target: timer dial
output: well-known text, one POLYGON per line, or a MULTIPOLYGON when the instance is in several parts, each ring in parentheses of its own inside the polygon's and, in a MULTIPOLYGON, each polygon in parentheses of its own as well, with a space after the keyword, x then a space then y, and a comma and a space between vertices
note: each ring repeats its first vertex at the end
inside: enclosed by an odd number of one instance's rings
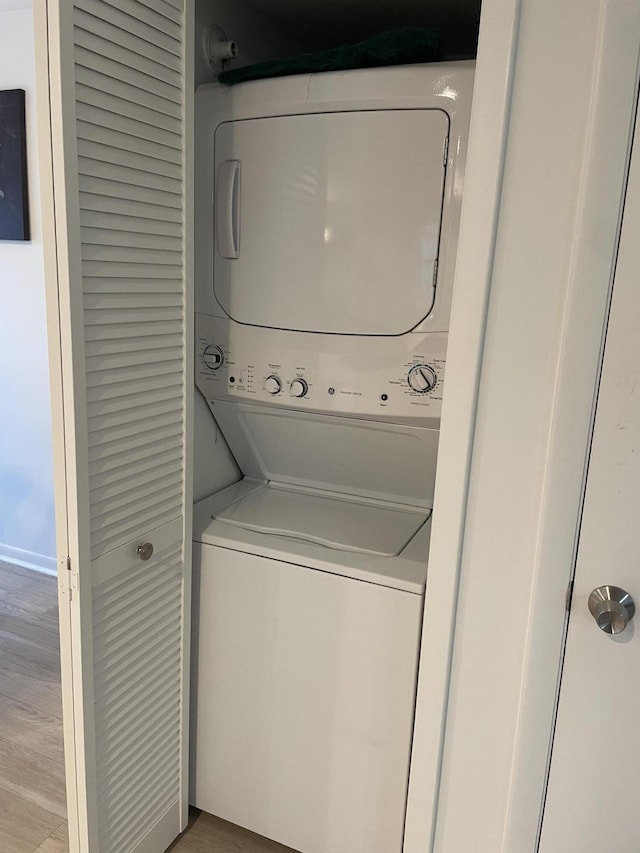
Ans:
POLYGON ((269 394, 274 395, 279 394, 282 388, 282 383, 279 377, 275 375, 271 375, 267 377, 264 383, 264 388, 269 394))
POLYGON ((407 378, 408 384, 413 391, 420 393, 428 393, 434 388, 437 382, 437 376, 433 368, 428 365, 422 364, 417 364, 409 372, 407 378))
POLYGON ((218 370, 224 363, 224 354, 221 347, 214 345, 208 345, 203 352, 203 361, 208 368, 212 370, 218 370))
POLYGON ((301 398, 306 396, 308 389, 308 383, 304 379, 298 378, 291 382, 290 391, 291 395, 297 398, 301 398))

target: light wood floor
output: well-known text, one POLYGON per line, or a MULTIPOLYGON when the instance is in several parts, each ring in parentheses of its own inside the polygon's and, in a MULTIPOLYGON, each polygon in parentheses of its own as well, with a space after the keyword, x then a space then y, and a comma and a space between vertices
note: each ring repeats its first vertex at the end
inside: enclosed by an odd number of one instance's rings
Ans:
POLYGON ((57 593, 54 579, 0 562, 0 850, 10 853, 62 853, 69 848, 65 843, 66 816, 58 639, 57 593))
MULTIPOLYGON (((0 562, 0 853, 68 853, 65 794, 56 579, 0 562)), ((231 825, 204 813, 193 810, 188 829, 170 848, 173 853, 290 853, 289 849, 231 825)))
POLYGON ((191 813, 189 825, 186 831, 170 848, 171 853, 296 853, 290 848, 286 847, 249 832, 206 813, 193 809, 191 813))

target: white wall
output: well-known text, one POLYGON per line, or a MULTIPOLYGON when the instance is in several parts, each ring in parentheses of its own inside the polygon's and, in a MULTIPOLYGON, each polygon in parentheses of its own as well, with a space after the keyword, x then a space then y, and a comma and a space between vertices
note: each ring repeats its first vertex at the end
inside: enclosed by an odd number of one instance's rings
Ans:
POLYGON ((193 495, 194 501, 198 501, 241 479, 241 474, 233 456, 204 399, 196 388, 194 396, 194 468, 193 495))
POLYGON ((31 241, 27 243, 0 241, 0 558, 12 558, 49 569, 55 566, 54 517, 51 431, 42 239, 39 202, 38 164, 36 147, 33 25, 32 10, 23 2, 4 0, 0 5, 0 89, 22 88, 26 91, 27 148, 31 241))
POLYGON ((215 25, 221 28, 229 39, 235 40, 239 47, 239 55, 231 67, 236 67, 291 55, 301 51, 301 47, 267 21, 260 13, 248 8, 239 0, 196 0, 196 45, 195 70, 196 86, 206 82, 211 82, 214 78, 209 66, 204 57, 202 46, 204 33, 209 26, 215 25))

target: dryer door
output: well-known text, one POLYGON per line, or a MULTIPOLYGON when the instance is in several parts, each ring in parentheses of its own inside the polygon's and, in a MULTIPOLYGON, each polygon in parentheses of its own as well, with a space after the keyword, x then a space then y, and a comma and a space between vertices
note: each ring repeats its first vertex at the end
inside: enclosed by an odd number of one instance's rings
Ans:
POLYGON ((446 113, 439 110, 391 110, 298 115, 222 123, 215 135, 215 235, 214 292, 225 313, 240 323, 301 331, 369 335, 398 335, 411 330, 428 315, 433 305, 445 173, 444 150, 450 124, 446 113))

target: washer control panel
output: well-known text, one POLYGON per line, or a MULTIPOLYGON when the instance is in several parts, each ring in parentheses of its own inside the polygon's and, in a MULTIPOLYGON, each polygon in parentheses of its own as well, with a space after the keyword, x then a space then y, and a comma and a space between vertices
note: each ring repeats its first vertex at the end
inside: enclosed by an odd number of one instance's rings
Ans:
POLYGON ((391 337, 369 337, 309 334, 245 326, 226 319, 199 314, 196 318, 196 383, 206 399, 238 399, 339 414, 359 415, 392 420, 408 420, 440 417, 444 380, 447 337, 446 333, 422 333, 391 337))

